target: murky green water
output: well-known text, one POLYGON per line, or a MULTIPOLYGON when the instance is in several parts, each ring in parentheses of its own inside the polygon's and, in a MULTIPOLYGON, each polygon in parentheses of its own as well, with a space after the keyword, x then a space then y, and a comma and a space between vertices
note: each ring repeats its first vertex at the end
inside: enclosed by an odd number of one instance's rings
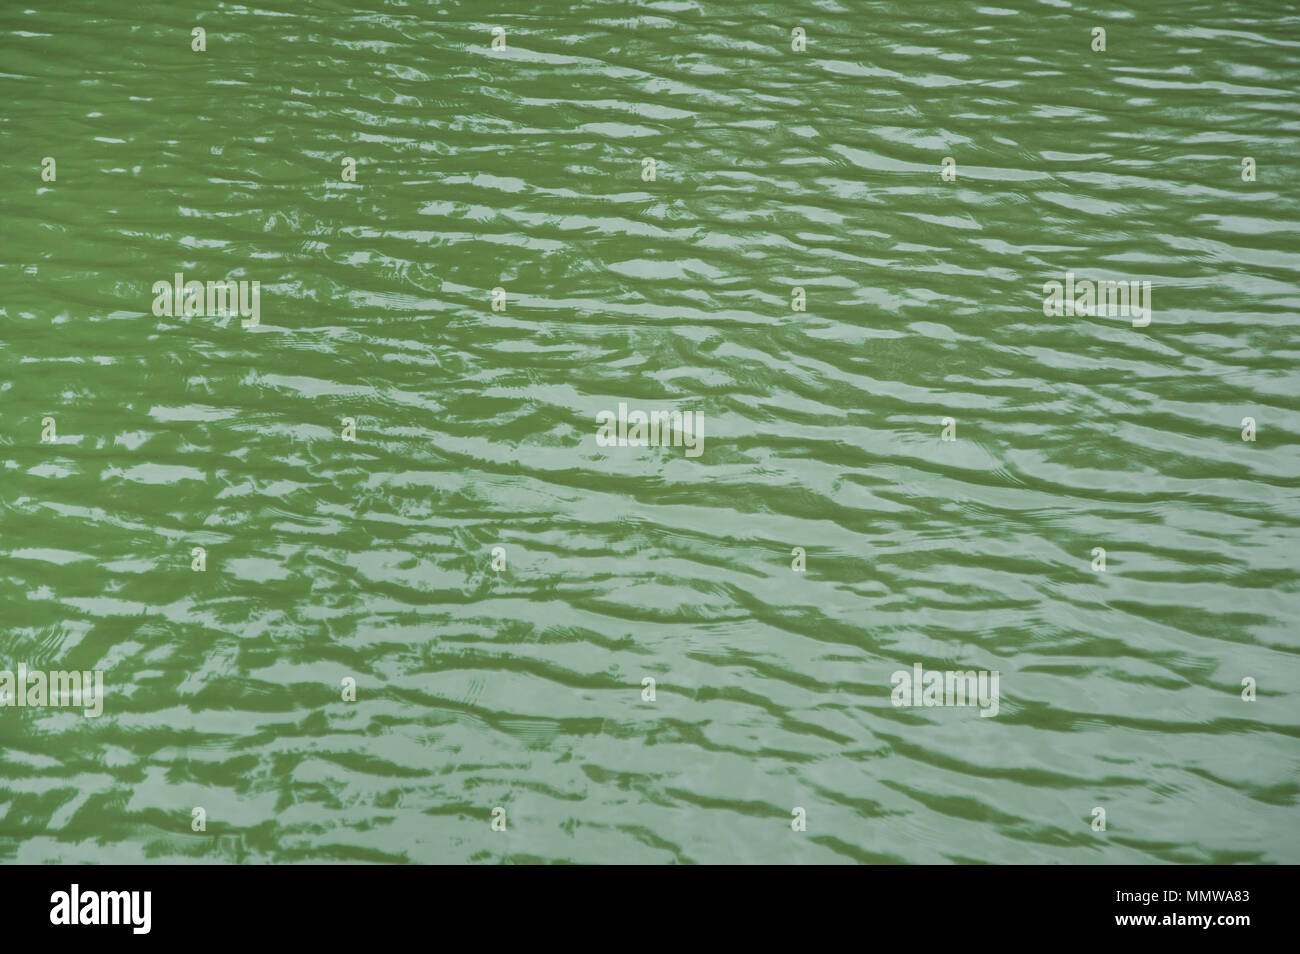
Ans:
POLYGON ((103 671, 103 715, 49 705, 0 707, 0 858, 12 862, 252 861, 580 862, 1300 862, 1300 575, 1300 321, 1300 10, 1281 2, 729 3, 118 3, 6 3, 0 16, 0 609, 0 670, 103 671), (999 708, 894 706, 892 673, 928 669, 998 671, 999 708), (1150 320, 1044 312, 1044 282, 1150 281, 1150 320), (698 447, 598 445, 597 416, 620 407, 696 413, 698 447), (259 282, 259 314, 191 314, 152 286, 181 280, 259 282))

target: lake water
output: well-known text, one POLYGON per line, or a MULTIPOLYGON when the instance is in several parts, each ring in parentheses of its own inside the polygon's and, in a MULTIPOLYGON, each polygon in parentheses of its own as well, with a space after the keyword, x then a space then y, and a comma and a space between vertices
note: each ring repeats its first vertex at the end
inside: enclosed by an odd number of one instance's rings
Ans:
POLYGON ((0 720, 0 858, 9 862, 1300 863, 1300 375, 1300 93, 1300 11, 1281 2, 718 3, 59 2, 0 13, 0 608, 0 667, 15 674, 0 720), (998 672, 997 706, 916 706, 894 677, 922 672, 998 672), (103 673, 102 712, 15 703, 19 670, 103 673), (1130 312, 1089 306, 1083 283, 1125 282, 1130 312), (230 281, 228 307, 209 309, 208 284, 230 281), (1070 283, 1069 314, 1045 285, 1070 283), (657 410, 655 442, 636 427, 657 410))

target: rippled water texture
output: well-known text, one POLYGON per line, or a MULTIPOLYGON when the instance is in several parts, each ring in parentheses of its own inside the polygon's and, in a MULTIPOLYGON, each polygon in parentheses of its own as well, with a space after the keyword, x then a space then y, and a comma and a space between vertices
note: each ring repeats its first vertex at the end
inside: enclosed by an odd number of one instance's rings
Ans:
POLYGON ((1278 2, 728 3, 105 2, 16 0, 0 12, 0 230, 0 669, 104 671, 104 715, 63 707, 0 707, 0 858, 10 862, 1300 862, 1298 279, 1300 275, 1300 12, 1278 2), (1152 320, 1044 313, 1044 282, 1089 278, 1151 282, 1152 320), (892 673, 924 669, 999 671, 1000 708, 894 706, 892 673), (619 407, 701 412, 703 448, 598 446, 596 417, 619 407), (183 280, 260 282, 260 318, 154 313, 153 284, 183 280))

